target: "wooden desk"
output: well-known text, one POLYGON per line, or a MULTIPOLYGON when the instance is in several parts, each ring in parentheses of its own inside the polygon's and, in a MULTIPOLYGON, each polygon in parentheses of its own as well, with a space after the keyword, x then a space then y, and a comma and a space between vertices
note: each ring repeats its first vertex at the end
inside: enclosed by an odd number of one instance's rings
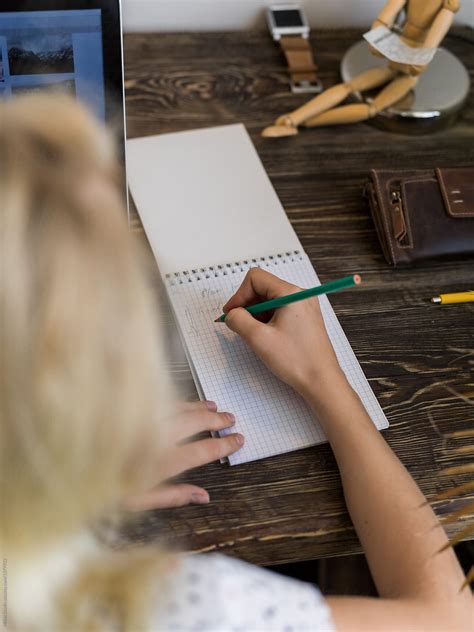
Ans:
MULTIPOLYGON (((369 213, 360 192, 370 168, 434 167, 474 164, 474 114, 472 94, 456 126, 435 135, 412 137, 389 134, 365 124, 303 131, 296 137, 273 141, 259 137, 260 130, 277 116, 304 102, 307 97, 290 95, 281 53, 265 33, 130 35, 125 38, 126 85, 128 135, 132 137, 239 122, 245 123, 266 169, 296 231, 323 282, 357 271, 364 275, 364 291, 332 295, 331 302, 391 425, 384 436, 429 498, 447 486, 469 480, 467 476, 439 478, 439 469, 469 461, 454 451, 468 441, 445 439, 444 434, 474 426, 474 304, 440 308, 426 302, 436 293, 474 287, 474 260, 450 261, 410 270, 390 270, 382 257, 369 213)), ((219 551, 265 565, 359 552, 361 548, 344 505, 336 464, 328 444, 231 468, 214 464, 188 474, 187 479, 207 487, 212 504, 145 514, 130 534, 134 539, 148 541, 163 537, 180 547, 198 551, 219 551)), ((325 87, 339 81, 338 64, 345 50, 361 36, 359 31, 315 32, 314 44, 325 87)), ((186 398, 197 395, 180 344, 172 344, 170 368, 186 398)), ((474 68, 474 46, 468 43, 466 30, 460 30, 446 39, 446 47, 458 55, 472 72, 474 68)), ((439 516, 462 505, 461 499, 433 503, 439 516)), ((164 315, 167 338, 177 340, 169 310, 164 315)), ((451 536, 473 522, 474 514, 447 529, 451 536)), ((135 213, 131 224, 138 233, 143 229, 135 213)))

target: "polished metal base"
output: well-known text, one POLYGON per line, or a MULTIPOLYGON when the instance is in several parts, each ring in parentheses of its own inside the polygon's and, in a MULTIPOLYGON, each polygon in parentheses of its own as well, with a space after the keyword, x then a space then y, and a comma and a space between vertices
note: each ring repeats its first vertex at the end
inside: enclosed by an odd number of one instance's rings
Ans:
MULTIPOLYGON (((421 75, 415 88, 399 102, 376 116, 369 121, 378 127, 399 133, 414 134, 423 134, 444 128, 453 122, 467 97, 470 85, 468 72, 460 61, 447 50, 440 47, 425 73, 421 75)), ((341 64, 341 73, 343 81, 349 81, 361 73, 371 68, 386 65, 386 61, 371 54, 366 41, 362 40, 353 45, 346 53, 341 64)), ((354 96, 359 100, 368 101, 384 87, 374 91, 354 96)))

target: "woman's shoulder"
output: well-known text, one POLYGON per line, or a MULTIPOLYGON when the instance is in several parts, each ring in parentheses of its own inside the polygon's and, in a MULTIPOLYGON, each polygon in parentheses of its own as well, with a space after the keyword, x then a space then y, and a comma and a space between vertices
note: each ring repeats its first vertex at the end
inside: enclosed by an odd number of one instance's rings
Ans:
POLYGON ((318 589, 311 584, 299 581, 227 556, 216 554, 182 556, 171 579, 171 584, 156 613, 156 623, 166 630, 249 630, 321 631, 328 632, 334 630, 329 608, 318 589))

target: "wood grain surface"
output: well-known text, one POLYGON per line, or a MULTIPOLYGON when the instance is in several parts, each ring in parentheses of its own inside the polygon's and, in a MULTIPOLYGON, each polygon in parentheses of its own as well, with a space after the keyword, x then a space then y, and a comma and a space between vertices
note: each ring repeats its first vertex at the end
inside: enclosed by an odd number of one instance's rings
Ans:
MULTIPOLYGON (((438 293, 474 288, 474 259, 452 260, 405 270, 392 270, 385 264, 361 190, 371 168, 425 168, 474 164, 474 112, 472 91, 459 119, 452 128, 425 137, 390 134, 366 124, 303 131, 296 137, 274 140, 260 138, 259 131, 280 114, 295 108, 307 99, 289 92, 283 57, 269 36, 261 31, 235 33, 126 35, 125 40, 126 93, 128 136, 132 137, 240 122, 245 124, 292 224, 323 282, 359 271, 365 282, 361 291, 333 295, 330 301, 391 424, 384 436, 430 500, 440 491, 468 480, 468 475, 441 477, 440 469, 468 462, 470 457, 456 454, 456 449, 467 444, 467 439, 447 439, 447 433, 474 427, 474 303, 438 308, 427 301, 438 293)), ((220 551, 266 565, 360 552, 360 545, 346 511, 335 461, 329 445, 323 445, 235 467, 212 464, 189 473, 185 479, 208 488, 212 504, 141 514, 124 534, 137 542, 163 540, 178 548, 196 551, 220 551)), ((312 39, 322 81, 326 88, 339 82, 339 63, 346 49, 361 36, 360 30, 314 32, 312 39)), ((169 346, 169 368, 184 398, 196 398, 196 392, 157 273, 156 284, 163 306, 163 322, 169 346)), ((445 46, 462 60, 473 76, 474 48, 467 29, 457 29, 446 38, 445 46)), ((439 517, 459 508, 473 497, 456 497, 432 503, 439 517)), ((452 536, 474 521, 471 514, 447 528, 452 536)), ((132 210, 132 227, 137 235, 144 238, 138 215, 132 210)), ((187 227, 183 210, 183 231, 187 227)))

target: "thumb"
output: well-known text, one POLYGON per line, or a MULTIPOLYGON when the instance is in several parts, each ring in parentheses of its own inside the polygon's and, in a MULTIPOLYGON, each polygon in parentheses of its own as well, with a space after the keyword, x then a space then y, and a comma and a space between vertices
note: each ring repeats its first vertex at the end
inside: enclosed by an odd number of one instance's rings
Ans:
POLYGON ((226 314, 225 323, 229 328, 240 336, 250 345, 255 342, 256 338, 260 337, 268 326, 257 320, 245 309, 240 307, 231 310, 226 314))

